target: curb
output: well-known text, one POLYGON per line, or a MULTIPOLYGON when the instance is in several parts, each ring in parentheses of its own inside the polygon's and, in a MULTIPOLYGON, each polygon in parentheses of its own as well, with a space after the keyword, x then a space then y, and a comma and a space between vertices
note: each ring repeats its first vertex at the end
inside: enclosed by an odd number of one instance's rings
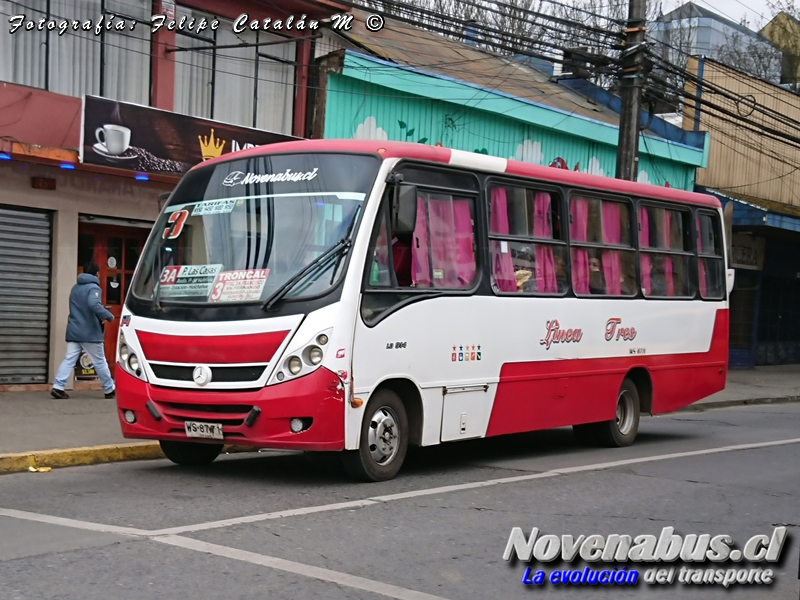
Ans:
MULTIPOLYGON (((9 454, 0 454, 0 475, 4 474, 24 472, 29 471, 31 467, 35 469, 44 467, 57 468, 129 461, 162 459, 166 458, 163 453, 158 443, 144 442, 136 443, 38 451, 9 454)), ((223 453, 257 452, 257 449, 239 446, 227 446, 223 448, 223 453)))
POLYGON ((676 412, 702 412, 708 410, 741 406, 750 406, 776 404, 787 404, 800 402, 800 396, 785 396, 783 397, 773 397, 737 400, 727 400, 715 401, 703 403, 702 401, 686 407, 676 412))

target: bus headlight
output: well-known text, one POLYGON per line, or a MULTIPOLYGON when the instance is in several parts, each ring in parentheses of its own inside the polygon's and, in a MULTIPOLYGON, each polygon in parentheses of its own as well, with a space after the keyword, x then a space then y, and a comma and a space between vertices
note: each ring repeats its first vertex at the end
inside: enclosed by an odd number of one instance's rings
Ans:
POLYGON ((301 371, 302 367, 302 362, 299 357, 295 356, 291 356, 287 363, 289 371, 293 375, 297 375, 301 371))
POLYGON ((268 385, 286 382, 290 381, 297 377, 303 377, 322 367, 327 355, 326 351, 332 343, 332 327, 323 331, 318 331, 309 339, 305 337, 305 342, 288 348, 284 357, 280 359, 278 368, 268 381, 268 385))
POLYGON ((319 364, 322 361, 323 355, 322 349, 316 346, 312 346, 308 351, 308 358, 310 363, 315 366, 319 364))
POLYGON ((119 350, 120 361, 124 363, 127 362, 130 352, 128 347, 123 341, 120 345, 119 350))
POLYGON ((134 354, 130 354, 127 361, 127 364, 131 372, 136 373, 139 368, 139 362, 138 357, 134 354))

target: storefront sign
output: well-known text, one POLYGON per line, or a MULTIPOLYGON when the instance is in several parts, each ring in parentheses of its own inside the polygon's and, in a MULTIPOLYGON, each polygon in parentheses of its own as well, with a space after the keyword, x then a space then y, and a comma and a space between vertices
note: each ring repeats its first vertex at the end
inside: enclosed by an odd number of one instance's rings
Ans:
POLYGON ((89 96, 84 97, 80 158, 82 163, 118 168, 144 173, 181 174, 200 162, 231 152, 257 146, 298 139, 291 136, 221 123, 143 106, 89 96))
POLYGON ((732 256, 731 263, 734 268, 756 270, 762 270, 764 262, 765 241, 764 238, 758 238, 745 234, 734 234, 732 240, 732 256))

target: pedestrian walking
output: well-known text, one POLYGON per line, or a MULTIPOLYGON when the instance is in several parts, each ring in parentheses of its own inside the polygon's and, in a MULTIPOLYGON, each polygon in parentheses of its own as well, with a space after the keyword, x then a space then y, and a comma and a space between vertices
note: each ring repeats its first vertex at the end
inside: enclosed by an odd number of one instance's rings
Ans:
POLYGON ((84 272, 78 275, 76 285, 72 288, 70 296, 70 310, 66 332, 67 350, 65 358, 57 372, 51 393, 54 398, 63 399, 70 398, 65 391, 66 383, 83 350, 90 358, 95 370, 100 377, 106 399, 115 398, 115 385, 105 357, 104 342, 104 321, 113 322, 114 315, 102 305, 100 282, 98 277, 99 267, 93 261, 84 265, 84 272))

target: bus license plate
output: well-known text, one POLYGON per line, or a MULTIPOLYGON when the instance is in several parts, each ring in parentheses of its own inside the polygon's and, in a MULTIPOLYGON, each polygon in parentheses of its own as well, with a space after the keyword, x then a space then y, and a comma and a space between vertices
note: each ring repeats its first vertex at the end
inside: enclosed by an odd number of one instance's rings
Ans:
POLYGON ((185 426, 186 435, 189 437, 216 439, 224 439, 222 424, 186 421, 185 426))

